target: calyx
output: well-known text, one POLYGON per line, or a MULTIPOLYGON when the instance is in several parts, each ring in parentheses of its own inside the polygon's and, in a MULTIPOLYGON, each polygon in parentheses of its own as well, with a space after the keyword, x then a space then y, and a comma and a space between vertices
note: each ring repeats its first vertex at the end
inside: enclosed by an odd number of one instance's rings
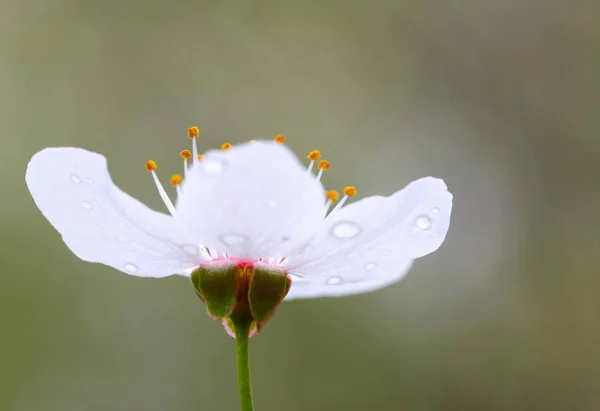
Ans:
POLYGON ((286 271, 276 266, 258 261, 251 262, 232 259, 224 259, 212 261, 201 266, 192 272, 190 277, 197 294, 205 304, 209 315, 216 320, 221 320, 227 332, 234 337, 236 324, 246 323, 250 325, 249 337, 260 331, 274 314, 291 287, 291 280, 286 271))

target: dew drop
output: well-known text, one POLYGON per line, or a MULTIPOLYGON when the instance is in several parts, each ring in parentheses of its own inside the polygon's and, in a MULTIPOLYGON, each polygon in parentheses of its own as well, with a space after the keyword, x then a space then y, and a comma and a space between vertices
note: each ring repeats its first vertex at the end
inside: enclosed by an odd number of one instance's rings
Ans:
POLYGON ((437 207, 434 207, 432 210, 432 213, 436 214, 441 210, 437 207))
POLYGON ((276 208, 278 204, 275 200, 271 199, 267 201, 267 206, 271 208, 276 208))
POLYGON ((138 267, 135 265, 131 263, 128 263, 124 265, 125 269, 125 270, 131 273, 135 273, 138 271, 138 267))
POLYGON ((91 179, 87 178, 86 178, 82 181, 88 185, 92 185, 92 183, 93 183, 91 179))
POLYGON ((365 267, 365 269, 370 271, 375 269, 377 266, 377 264, 375 263, 368 263, 365 267))
POLYGON ((222 172, 224 168, 225 167, 223 162, 218 160, 203 160, 202 164, 204 171, 210 174, 218 174, 222 172))
POLYGON ((73 174, 70 178, 73 183, 78 184, 81 182, 80 178, 78 176, 73 174))
POLYGON ((331 234, 335 237, 343 239, 347 239, 352 238, 358 235, 362 230, 360 226, 353 222, 349 221, 343 221, 337 223, 333 226, 331 230, 331 234))
POLYGON ((342 281, 341 277, 332 277, 328 279, 326 283, 329 285, 337 285, 341 283, 342 281))
POLYGON ((220 237, 221 242, 229 246, 234 246, 242 244, 246 242, 246 238, 240 235, 236 234, 228 234, 220 237))
POLYGON ((86 201, 82 201, 80 204, 81 207, 87 210, 91 210, 93 208, 92 204, 86 201))
POLYGON ((429 230, 431 227, 431 220, 429 217, 425 216, 420 216, 415 220, 415 224, 418 229, 423 230, 429 230))

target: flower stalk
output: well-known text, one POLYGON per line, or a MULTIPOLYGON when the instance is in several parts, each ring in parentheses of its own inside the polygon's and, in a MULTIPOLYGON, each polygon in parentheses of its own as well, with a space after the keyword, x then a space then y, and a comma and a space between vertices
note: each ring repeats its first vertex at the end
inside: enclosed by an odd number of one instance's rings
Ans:
POLYGON ((233 321, 235 329, 236 339, 236 355, 238 378, 238 385, 241 410, 244 411, 254 411, 253 393, 252 393, 250 369, 249 356, 249 334, 252 320, 247 320, 239 319, 233 321))

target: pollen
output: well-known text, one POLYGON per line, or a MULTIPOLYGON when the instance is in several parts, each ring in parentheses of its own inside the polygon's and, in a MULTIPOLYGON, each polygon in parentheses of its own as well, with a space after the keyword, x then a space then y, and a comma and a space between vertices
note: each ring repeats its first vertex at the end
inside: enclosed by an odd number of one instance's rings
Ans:
POLYGON ((337 191, 335 190, 331 190, 326 192, 326 196, 331 202, 335 202, 339 199, 339 195, 337 191))
POLYGON ((187 160, 192 158, 192 153, 188 150, 182 150, 180 154, 182 158, 187 160))
POLYGON ((193 126, 193 127, 188 128, 188 135, 190 138, 194 138, 199 136, 199 129, 197 126, 193 126))
POLYGON ((224 152, 232 148, 232 144, 228 142, 227 142, 222 145, 221 150, 224 152))
POLYGON ((330 165, 329 166, 329 162, 326 160, 321 160, 318 164, 318 168, 325 171, 326 170, 328 170, 330 165))
POLYGON ((200 154, 200 155, 197 156, 198 161, 202 161, 204 157, 204 156, 200 154))
POLYGON ((348 186, 344 188, 344 195, 351 197, 351 196, 355 196, 357 193, 357 191, 355 187, 353 186, 348 186))
POLYGON ((157 169, 157 165, 153 160, 149 160, 145 165, 146 170, 149 172, 151 172, 157 169))
POLYGON ((252 139, 252 140, 249 141, 250 144, 256 144, 257 142, 257 141, 252 139))
POLYGON ((285 141, 285 137, 282 135, 276 135, 274 138, 274 140, 276 143, 283 144, 285 141))
POLYGON ((318 150, 314 150, 310 152, 307 157, 309 159, 312 161, 314 161, 318 160, 321 156, 320 152, 318 150))
POLYGON ((182 183, 183 179, 181 175, 177 174, 173 174, 170 179, 170 183, 174 186, 177 186, 182 183))

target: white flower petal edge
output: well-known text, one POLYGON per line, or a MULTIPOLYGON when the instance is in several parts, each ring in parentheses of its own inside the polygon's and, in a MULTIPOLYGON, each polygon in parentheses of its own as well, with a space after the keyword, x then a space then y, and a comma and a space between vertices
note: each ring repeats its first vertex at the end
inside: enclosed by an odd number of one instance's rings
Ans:
POLYGON ((188 275, 192 268, 197 267, 202 261, 195 246, 178 243, 173 218, 152 210, 122 191, 113 183, 107 170, 106 160, 102 155, 77 148, 46 148, 33 156, 27 168, 26 182, 33 198, 42 213, 62 236, 65 243, 78 257, 86 261, 105 264, 131 275, 146 277, 162 277, 174 274, 188 275))
POLYGON ((202 244, 212 250, 243 259, 274 258, 278 260, 289 255, 300 247, 304 247, 321 225, 326 212, 326 202, 324 188, 306 169, 286 146, 272 142, 258 142, 238 145, 224 152, 213 150, 206 153, 203 160, 192 167, 183 183, 175 217, 190 241, 202 244))
POLYGON ((285 261, 284 265, 295 277, 287 299, 308 298, 323 296, 339 296, 372 291, 390 284, 402 278, 411 267, 412 260, 435 251, 443 242, 449 227, 452 204, 452 196, 442 180, 429 177, 412 182, 405 188, 388 197, 370 197, 342 208, 326 219, 306 251, 285 261))

